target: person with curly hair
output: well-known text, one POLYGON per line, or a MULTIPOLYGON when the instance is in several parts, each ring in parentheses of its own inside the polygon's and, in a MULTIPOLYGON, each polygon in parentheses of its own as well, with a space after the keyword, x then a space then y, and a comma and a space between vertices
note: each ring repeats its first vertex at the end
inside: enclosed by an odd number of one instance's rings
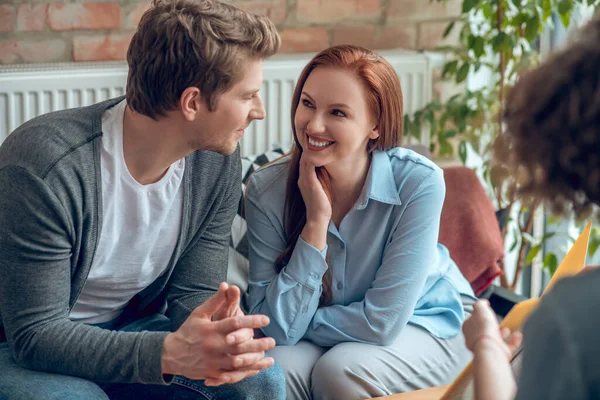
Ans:
MULTIPOLYGON (((517 178, 516 195, 543 200, 555 213, 571 210, 578 216, 588 215, 593 205, 600 205, 600 13, 581 30, 565 48, 555 53, 536 68, 522 76, 511 91, 507 99, 505 113, 506 133, 495 142, 495 161, 500 168, 505 168, 517 178)), ((519 336, 506 342, 506 332, 500 332, 497 321, 487 302, 477 302, 471 318, 463 326, 467 346, 474 354, 475 398, 479 400, 521 399, 526 400, 591 399, 600 396, 600 349, 597 338, 600 321, 590 309, 600 303, 600 270, 591 269, 578 276, 562 280, 543 300, 526 324, 523 334, 523 365, 517 386, 509 362, 512 352, 519 343, 519 336)))

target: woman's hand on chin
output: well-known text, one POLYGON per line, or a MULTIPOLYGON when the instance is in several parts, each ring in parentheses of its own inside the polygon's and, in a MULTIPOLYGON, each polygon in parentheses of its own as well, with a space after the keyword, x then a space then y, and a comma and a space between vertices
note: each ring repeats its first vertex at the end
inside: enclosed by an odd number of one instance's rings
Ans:
POLYGON ((317 176, 315 166, 309 163, 302 156, 300 163, 298 185, 306 207, 306 224, 301 235, 304 241, 320 250, 325 249, 327 231, 332 214, 332 206, 328 196, 317 176))

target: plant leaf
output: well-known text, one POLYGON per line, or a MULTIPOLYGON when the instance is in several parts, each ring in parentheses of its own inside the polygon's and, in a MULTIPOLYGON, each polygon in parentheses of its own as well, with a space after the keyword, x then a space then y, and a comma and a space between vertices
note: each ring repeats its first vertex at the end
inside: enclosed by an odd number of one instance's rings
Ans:
POLYGON ((457 68, 458 64, 458 60, 454 60, 449 62, 444 65, 442 75, 443 78, 447 77, 448 75, 452 75, 456 73, 457 68))
POLYGON ((517 237, 515 237, 512 244, 511 245, 509 249, 509 252, 513 252, 516 248, 519 242, 517 237))
POLYGON ((445 130, 444 135, 443 133, 445 139, 448 139, 453 137, 457 135, 457 133, 458 133, 456 129, 451 129, 446 131, 445 130))
POLYGON ((404 127, 403 132, 404 130, 404 135, 406 136, 410 135, 411 125, 411 120, 409 114, 405 114, 404 117, 404 127))
POLYGON ((558 266, 558 261, 556 255, 553 253, 548 253, 544 258, 544 268, 548 270, 551 276, 555 273, 558 266))
POLYGON ((530 249, 528 253, 525 261, 525 265, 530 265, 534 259, 540 251, 542 247, 542 244, 537 244, 539 245, 534 246, 530 249))
POLYGON ((592 238, 590 241, 589 249, 588 250, 588 254, 590 257, 594 256, 597 250, 600 245, 600 240, 599 240, 596 238, 592 238))
POLYGON ((588 250, 588 254, 590 257, 594 255, 600 245, 600 229, 598 228, 593 228, 591 232, 590 242, 588 250))
POLYGON ((533 236, 526 232, 522 232, 521 235, 528 243, 533 244, 535 240, 533 237, 533 236))
POLYGON ((558 11, 559 15, 564 27, 568 28, 570 24, 570 19, 571 15, 574 5, 572 0, 561 0, 558 4, 558 11))
POLYGON ((450 33, 451 32, 455 25, 455 21, 452 21, 446 28, 443 35, 443 38, 446 38, 450 33))
POLYGON ((439 156, 451 156, 453 153, 453 149, 449 142, 445 140, 440 140, 439 144, 440 146, 439 156))
POLYGON ((539 32, 540 26, 540 20, 538 16, 534 16, 533 18, 529 20, 526 26, 525 35, 526 39, 530 42, 532 42, 536 39, 539 32))
POLYGON ((468 61, 461 66, 456 75, 456 83, 461 83, 467 79, 470 67, 468 61))
POLYGON ((510 46, 510 40, 508 36, 505 32, 499 32, 494 38, 492 42, 492 46, 494 51, 497 52, 507 51, 510 46))
POLYGON ((545 234, 544 234, 540 241, 541 242, 545 242, 546 240, 551 238, 556 235, 556 232, 549 232, 545 234))
POLYGON ((466 163, 467 157, 467 146, 465 141, 460 141, 458 149, 459 155, 460 158, 463 165, 467 164, 466 163))
POLYGON ((480 0, 464 0, 463 2, 462 9, 462 13, 466 13, 470 11, 478 4, 480 0))
POLYGON ((479 36, 475 37, 474 42, 472 48, 476 58, 480 58, 485 52, 485 43, 483 37, 479 36))

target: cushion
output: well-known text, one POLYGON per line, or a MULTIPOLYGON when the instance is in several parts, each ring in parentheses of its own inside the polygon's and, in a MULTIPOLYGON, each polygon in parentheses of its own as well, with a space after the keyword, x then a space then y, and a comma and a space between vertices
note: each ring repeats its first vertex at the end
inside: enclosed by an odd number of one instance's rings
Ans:
MULTIPOLYGON (((248 258, 249 254, 246 233, 246 224, 243 213, 243 197, 241 197, 237 212, 232 225, 232 235, 229 250, 229 257, 227 281, 230 284, 238 286, 243 293, 247 292, 248 282, 249 263, 248 258)), ((242 185, 241 189, 243 195, 248 178, 253 172, 262 166, 281 157, 285 153, 280 146, 274 146, 272 150, 258 156, 242 157, 242 185)))
POLYGON ((499 265, 504 255, 503 241, 495 210, 475 172, 471 169, 462 167, 444 167, 444 174, 446 185, 446 196, 441 216, 439 241, 448 248, 451 258, 455 261, 462 273, 470 283, 477 296, 491 285, 492 281, 503 273, 499 265))

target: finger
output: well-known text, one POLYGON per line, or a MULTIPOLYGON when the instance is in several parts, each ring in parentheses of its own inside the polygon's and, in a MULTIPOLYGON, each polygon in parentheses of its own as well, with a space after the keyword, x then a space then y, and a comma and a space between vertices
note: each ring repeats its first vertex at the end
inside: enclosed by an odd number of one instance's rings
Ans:
POLYGON ((225 338, 225 343, 230 344, 230 345, 235 344, 242 343, 253 338, 254 336, 254 329, 245 328, 231 333, 225 338))
POLYGON ((302 158, 300 159, 299 166, 299 174, 298 181, 301 182, 305 179, 307 172, 307 162, 302 158))
POLYGON ((474 312, 475 312, 484 313, 482 314, 487 314, 488 309, 490 309, 490 305, 488 300, 484 299, 479 299, 481 300, 476 301, 474 305, 473 304, 474 312))
POLYGON ((241 295, 240 289, 236 286, 231 285, 226 292, 227 298, 228 316, 231 317, 237 316, 238 314, 239 307, 241 295))
POLYGON ((233 368, 236 370, 240 370, 255 369, 253 368, 247 368, 252 366, 265 358, 265 352, 257 352, 255 353, 246 353, 238 355, 233 358, 233 368))
POLYGON ((231 346, 228 351, 228 354, 237 355, 247 353, 251 353, 262 352, 270 350, 275 348, 276 344, 274 339, 269 337, 257 339, 252 339, 242 343, 231 346))
POLYGON ((508 345, 511 351, 512 352, 516 351, 521 345, 523 340, 523 336, 521 332, 514 332, 511 336, 508 341, 508 345))
POLYGON ((227 335, 226 339, 226 343, 230 345, 238 344, 244 342, 253 338, 254 336, 254 329, 245 328, 234 332, 227 335))
POLYGON ((314 165, 310 164, 307 161, 306 166, 306 180, 312 184, 319 183, 317 175, 316 172, 316 168, 314 165))
POLYGON ((218 289, 218 291, 205 302, 194 310, 191 315, 202 318, 206 318, 210 319, 221 307, 224 303, 226 299, 226 293, 228 285, 222 282, 218 289))
POLYGON ((219 332, 226 335, 244 328, 261 328, 267 326, 270 322, 268 317, 264 315, 249 315, 245 316, 240 316, 227 318, 220 321, 215 322, 215 329, 219 332))
POLYGON ((260 371, 257 370, 253 371, 238 372, 234 373, 228 372, 228 374, 234 374, 234 379, 229 375, 227 375, 227 379, 206 379, 203 383, 207 386, 219 386, 225 384, 233 384, 238 382, 248 377, 253 376, 259 373, 260 371))
POLYGON ((270 357, 261 360, 249 367, 244 370, 225 371, 221 377, 223 379, 228 379, 228 383, 234 383, 248 376, 248 373, 253 374, 257 371, 261 371, 269 368, 274 365, 274 359, 270 357))
POLYGON ((502 339, 506 341, 511 337, 511 331, 509 328, 505 327, 502 327, 500 331, 502 339))
POLYGON ((234 371, 227 372, 225 375, 229 375, 233 380, 233 373, 253 371, 257 370, 258 371, 267 369, 273 366, 275 362, 273 358, 267 357, 260 360, 253 364, 246 367, 241 368, 234 371))
POLYGON ((227 294, 227 299, 230 304, 235 304, 236 306, 239 305, 240 297, 241 299, 241 294, 240 290, 237 286, 233 285, 232 285, 228 287, 227 294))

